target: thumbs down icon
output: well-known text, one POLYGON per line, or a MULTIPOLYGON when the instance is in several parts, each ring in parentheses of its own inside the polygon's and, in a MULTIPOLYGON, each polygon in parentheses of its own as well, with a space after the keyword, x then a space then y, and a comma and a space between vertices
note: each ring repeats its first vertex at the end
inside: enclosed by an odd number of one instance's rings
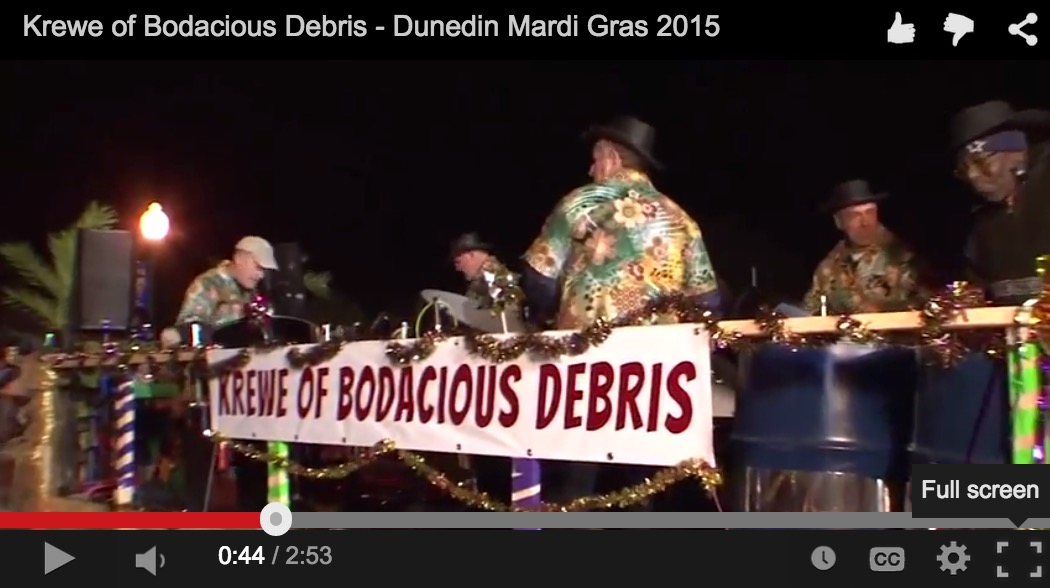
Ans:
POLYGON ((953 34, 952 43, 953 47, 957 46, 963 35, 974 32, 974 21, 968 17, 958 14, 950 13, 947 17, 944 23, 944 31, 948 32, 953 34))

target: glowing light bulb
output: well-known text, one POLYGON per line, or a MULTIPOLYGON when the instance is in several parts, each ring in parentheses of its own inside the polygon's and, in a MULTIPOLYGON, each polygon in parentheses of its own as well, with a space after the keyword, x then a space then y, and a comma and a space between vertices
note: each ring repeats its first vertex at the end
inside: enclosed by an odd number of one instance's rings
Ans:
POLYGON ((164 239, 168 234, 170 227, 170 222, 168 217, 159 203, 153 202, 148 207, 146 211, 141 215, 139 223, 140 233, 144 239, 152 241, 158 241, 164 239))

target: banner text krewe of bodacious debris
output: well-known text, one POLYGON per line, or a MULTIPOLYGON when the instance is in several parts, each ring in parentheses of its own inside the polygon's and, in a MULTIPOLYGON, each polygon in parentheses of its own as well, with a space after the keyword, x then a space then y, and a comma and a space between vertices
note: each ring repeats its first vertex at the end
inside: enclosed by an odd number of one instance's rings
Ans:
MULTIPOLYGON (((370 341, 347 344, 332 361, 313 367, 293 370, 286 362, 286 350, 255 352, 247 365, 210 381, 211 427, 229 438, 356 446, 370 446, 387 439, 404 449, 428 451, 673 466, 685 459, 702 458, 713 464, 709 339, 692 325, 617 328, 605 343, 580 355, 547 362, 523 358, 498 365, 468 354, 459 339, 440 342, 431 357, 411 365, 395 366, 386 357, 386 342, 370 341)), ((220 362, 238 351, 216 350, 209 352, 209 363, 220 362)))

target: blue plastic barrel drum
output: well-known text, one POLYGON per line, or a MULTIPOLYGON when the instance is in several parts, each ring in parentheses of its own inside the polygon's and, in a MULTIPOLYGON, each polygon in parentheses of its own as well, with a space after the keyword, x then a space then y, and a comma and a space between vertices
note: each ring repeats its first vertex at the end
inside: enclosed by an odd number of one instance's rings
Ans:
POLYGON ((975 354, 950 368, 926 367, 911 348, 874 347, 843 343, 822 348, 794 350, 770 344, 754 351, 737 399, 732 438, 732 461, 728 478, 734 507, 736 511, 825 512, 884 512, 906 510, 908 474, 912 463, 1007 463, 1009 458, 1005 366, 981 354, 975 354))

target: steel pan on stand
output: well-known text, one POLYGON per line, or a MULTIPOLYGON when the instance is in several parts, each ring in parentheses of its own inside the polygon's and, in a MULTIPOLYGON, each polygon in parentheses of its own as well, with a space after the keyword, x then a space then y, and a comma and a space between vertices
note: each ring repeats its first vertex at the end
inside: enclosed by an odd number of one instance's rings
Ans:
MULTIPOLYGON (((457 456, 459 465, 474 472, 477 483, 483 490, 509 500, 520 506, 527 504, 517 502, 514 497, 522 495, 522 490, 535 491, 535 495, 530 494, 525 500, 539 501, 540 470, 538 461, 526 458, 509 458, 490 456, 471 456, 462 454, 457 456)), ((496 334, 522 333, 527 330, 520 314, 509 312, 495 314, 489 309, 484 307, 475 300, 463 295, 440 290, 428 289, 420 292, 421 297, 429 303, 445 311, 456 321, 481 333, 496 334)))
POLYGON ((909 465, 908 447, 912 426, 912 412, 917 376, 916 353, 904 348, 875 348, 840 343, 825 348, 794 350, 770 344, 754 351, 746 381, 737 397, 735 420, 732 436, 733 466, 729 479, 734 510, 789 512, 881 512, 901 510, 909 465))
MULTIPOLYGON (((189 505, 192 510, 209 510, 213 477, 211 473, 215 444, 199 435, 202 429, 207 427, 207 404, 198 404, 189 410, 190 424, 187 428, 187 435, 183 440, 183 446, 187 452, 187 482, 189 505)), ((267 464, 253 461, 234 453, 233 462, 235 467, 237 503, 233 509, 244 511, 257 511, 267 504, 267 464)), ((278 345, 308 344, 318 342, 320 329, 311 322, 296 318, 276 315, 266 318, 271 344, 278 345)), ((255 322, 246 318, 222 326, 213 330, 209 338, 212 343, 228 348, 247 348, 264 344, 266 336, 255 322)), ((298 445, 292 445, 293 459, 299 461, 303 458, 298 445)), ((256 448, 264 450, 266 445, 259 443, 256 448)))
POLYGON ((419 292, 422 298, 444 310, 457 321, 478 331, 494 334, 503 333, 521 333, 526 331, 525 326, 520 316, 510 313, 505 313, 504 317, 496 316, 487 309, 481 307, 478 302, 460 294, 434 289, 430 289, 419 292))

